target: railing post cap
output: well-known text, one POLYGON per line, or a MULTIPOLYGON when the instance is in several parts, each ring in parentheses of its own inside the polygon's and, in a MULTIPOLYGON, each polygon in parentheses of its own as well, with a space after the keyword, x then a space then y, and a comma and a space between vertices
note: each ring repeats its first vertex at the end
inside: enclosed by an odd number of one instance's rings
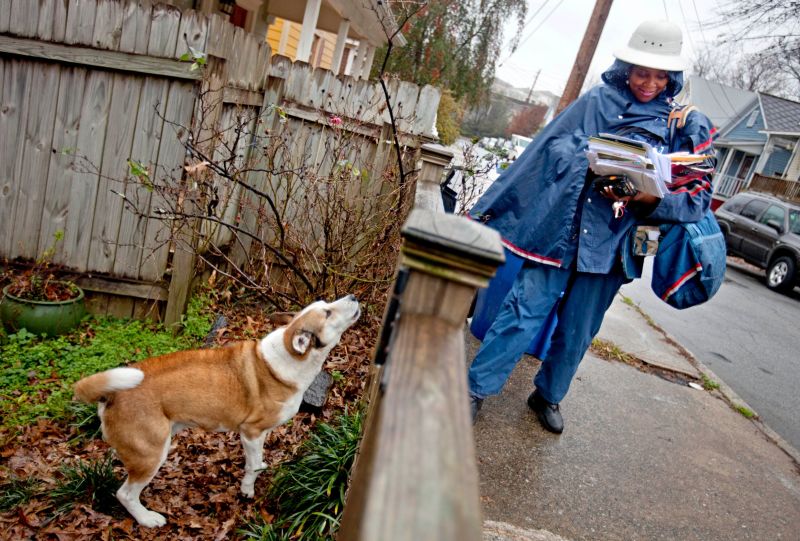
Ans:
POLYGON ((439 144, 433 143, 426 143, 421 146, 421 151, 423 159, 428 158, 431 162, 430 158, 445 161, 445 164, 450 163, 454 156, 454 152, 439 144))
POLYGON ((482 224, 467 218, 450 214, 445 214, 415 207, 404 225, 401 234, 407 241, 432 248, 459 257, 476 260, 495 267, 505 262, 505 258, 499 233, 482 224))

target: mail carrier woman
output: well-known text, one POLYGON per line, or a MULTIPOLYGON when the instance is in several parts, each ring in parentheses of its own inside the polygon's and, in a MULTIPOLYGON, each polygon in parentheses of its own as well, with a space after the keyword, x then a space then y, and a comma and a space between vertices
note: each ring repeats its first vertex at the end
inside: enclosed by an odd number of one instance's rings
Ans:
MULTIPOLYGON (((638 26, 625 48, 615 52, 616 62, 601 76, 604 83, 589 90, 551 122, 470 210, 471 217, 500 232, 508 255, 525 259, 468 372, 473 420, 485 397, 498 394, 525 350, 557 304, 557 320, 549 348, 538 371, 528 403, 546 429, 559 434, 564 428, 559 404, 566 395, 579 364, 600 327, 605 313, 622 283, 639 276, 641 269, 622 264, 630 259, 628 235, 636 225, 699 221, 709 206, 712 188, 708 178, 701 178, 660 198, 639 192, 633 196, 619 197, 610 190, 594 190, 585 152, 588 137, 608 132, 647 142, 662 151, 669 145, 668 117, 674 106, 671 99, 682 89, 684 60, 680 55, 683 35, 676 25, 663 21, 647 21, 638 26)), ((695 112, 687 117, 685 126, 677 132, 672 147, 691 152, 711 152, 712 124, 703 114, 695 112)))

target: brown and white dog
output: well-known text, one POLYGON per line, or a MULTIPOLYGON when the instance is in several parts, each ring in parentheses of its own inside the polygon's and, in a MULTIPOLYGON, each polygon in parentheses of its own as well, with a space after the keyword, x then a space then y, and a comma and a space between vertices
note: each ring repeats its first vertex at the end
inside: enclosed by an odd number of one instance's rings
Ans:
POLYGON ((293 317, 287 326, 275 330, 262 339, 238 343, 221 348, 178 352, 145 360, 130 367, 117 368, 86 377, 75 384, 75 398, 85 402, 99 402, 98 409, 104 438, 117 452, 129 476, 117 492, 117 499, 141 525, 148 527, 163 526, 166 522, 165 517, 144 507, 139 500, 140 494, 166 459, 172 436, 183 428, 196 426, 211 431, 239 431, 245 455, 245 472, 240 491, 247 497, 254 497, 254 484, 257 476, 266 465, 262 462, 265 437, 274 428, 292 418, 299 409, 304 393, 321 370, 324 360, 343 334, 360 316, 360 305, 352 294, 331 303, 315 302, 293 317))

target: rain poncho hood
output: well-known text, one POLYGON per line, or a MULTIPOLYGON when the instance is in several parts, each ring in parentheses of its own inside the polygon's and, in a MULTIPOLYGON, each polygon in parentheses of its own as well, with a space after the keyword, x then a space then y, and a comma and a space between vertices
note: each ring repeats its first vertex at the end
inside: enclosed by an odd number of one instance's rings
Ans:
MULTIPOLYGON (((570 236, 581 193, 587 176, 588 162, 585 152, 589 137, 601 133, 616 133, 643 140, 663 150, 668 140, 667 118, 672 107, 672 98, 683 88, 682 72, 669 72, 669 81, 665 90, 650 102, 644 103, 638 101, 628 87, 627 80, 631 64, 617 60, 602 76, 604 83, 592 88, 569 106, 539 133, 521 156, 494 182, 470 211, 470 216, 501 232, 505 246, 518 255, 547 264, 561 266, 563 256, 571 240, 570 236)), ((695 115, 701 120, 682 130, 682 136, 692 139, 685 147, 692 151, 698 141, 710 138, 710 125, 703 115, 695 115)))

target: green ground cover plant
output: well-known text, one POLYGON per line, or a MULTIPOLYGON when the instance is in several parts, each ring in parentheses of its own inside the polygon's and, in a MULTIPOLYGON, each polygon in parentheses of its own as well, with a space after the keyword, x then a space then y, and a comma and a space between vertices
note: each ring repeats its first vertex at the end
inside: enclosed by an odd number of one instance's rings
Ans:
POLYGON ((357 451, 362 429, 363 414, 359 411, 346 411, 332 424, 320 423, 301 447, 296 457, 280 465, 275 473, 268 490, 267 499, 277 502, 279 518, 271 523, 259 520, 248 523, 240 533, 247 539, 256 539, 261 541, 332 540, 341 520, 350 470, 357 451))
POLYGON ((94 432, 98 426, 94 419, 96 406, 79 404, 72 401, 72 384, 84 376, 153 356, 198 346, 211 326, 211 316, 205 308, 207 297, 200 296, 193 300, 185 317, 186 331, 177 336, 161 325, 134 320, 126 320, 106 317, 90 319, 73 333, 48 339, 36 336, 24 330, 8 336, 0 346, 0 414, 3 418, 1 429, 12 434, 42 418, 60 420, 94 432))

